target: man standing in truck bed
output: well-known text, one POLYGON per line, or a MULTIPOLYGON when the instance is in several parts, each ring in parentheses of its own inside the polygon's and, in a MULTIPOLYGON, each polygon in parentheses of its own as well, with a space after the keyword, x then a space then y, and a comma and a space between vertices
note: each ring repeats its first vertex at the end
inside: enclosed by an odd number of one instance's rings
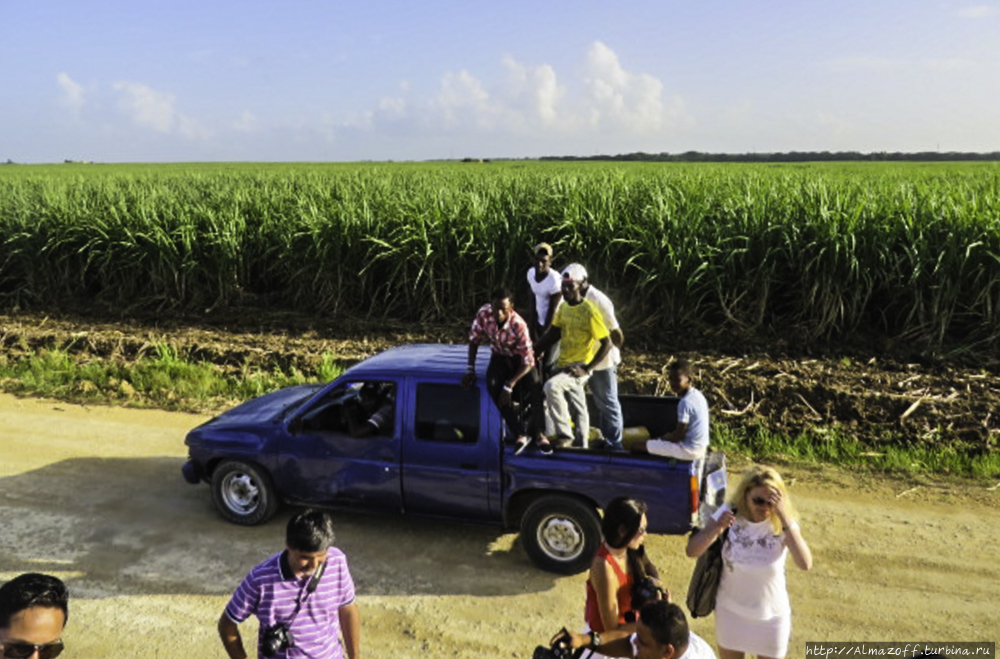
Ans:
POLYGON ((585 387, 594 369, 604 360, 611 348, 610 334, 597 307, 583 297, 582 285, 586 280, 586 271, 578 264, 572 264, 563 271, 562 284, 564 302, 557 310, 551 327, 536 344, 536 354, 541 354, 558 340, 561 346, 555 373, 544 385, 549 421, 556 441, 560 442, 574 438, 579 446, 586 448, 589 434, 589 414, 586 402, 585 387))
POLYGON ((607 356, 593 371, 589 383, 594 402, 600 413, 600 428, 606 448, 623 450, 622 438, 623 434, 623 416, 621 406, 618 398, 617 369, 621 360, 620 349, 624 340, 623 334, 614 312, 614 306, 609 297, 590 284, 586 271, 581 265, 574 264, 580 271, 584 278, 581 288, 584 298, 597 307, 609 332, 612 345, 607 356))

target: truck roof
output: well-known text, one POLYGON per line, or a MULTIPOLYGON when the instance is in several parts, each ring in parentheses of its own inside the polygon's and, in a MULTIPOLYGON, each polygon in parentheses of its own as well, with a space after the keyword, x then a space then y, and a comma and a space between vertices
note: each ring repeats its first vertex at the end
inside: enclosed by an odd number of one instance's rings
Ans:
MULTIPOLYGON (((351 377, 364 376, 368 374, 382 376, 392 372, 411 372, 417 370, 427 374, 458 376, 465 372, 468 359, 468 344, 412 344, 392 348, 368 358, 348 369, 344 374, 351 377)), ((484 375, 489 359, 489 347, 480 347, 480 353, 477 357, 477 371, 484 375)))

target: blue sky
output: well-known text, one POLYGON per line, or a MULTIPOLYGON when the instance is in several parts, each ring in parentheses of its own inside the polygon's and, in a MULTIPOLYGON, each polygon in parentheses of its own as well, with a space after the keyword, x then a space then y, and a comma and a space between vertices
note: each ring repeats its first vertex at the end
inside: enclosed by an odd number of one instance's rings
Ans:
POLYGON ((631 152, 906 151, 1000 151, 1000 3, 909 0, 768 1, 676 0, 407 1, 232 0, 0 0, 0 161, 53 162, 71 159, 107 162, 416 160, 471 157, 527 157, 631 152))

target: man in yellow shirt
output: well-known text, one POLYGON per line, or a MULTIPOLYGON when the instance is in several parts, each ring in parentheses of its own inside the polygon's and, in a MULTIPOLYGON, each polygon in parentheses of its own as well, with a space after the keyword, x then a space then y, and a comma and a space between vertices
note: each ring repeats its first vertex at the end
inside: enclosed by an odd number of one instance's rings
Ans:
POLYGON ((564 303, 557 309, 551 326, 535 345, 536 355, 543 354, 548 347, 559 340, 561 348, 554 374, 544 385, 548 419, 547 427, 554 436, 556 444, 575 438, 577 445, 586 448, 590 425, 585 393, 585 387, 594 368, 605 358, 611 347, 610 334, 597 307, 583 297, 582 286, 587 274, 581 265, 572 264, 563 271, 561 284, 564 303))

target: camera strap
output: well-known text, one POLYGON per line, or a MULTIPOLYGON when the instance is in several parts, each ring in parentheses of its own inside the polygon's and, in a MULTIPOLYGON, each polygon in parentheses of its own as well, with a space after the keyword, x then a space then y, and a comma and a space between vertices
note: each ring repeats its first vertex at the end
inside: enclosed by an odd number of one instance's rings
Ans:
POLYGON ((301 590, 294 610, 291 616, 284 624, 290 629, 292 624, 297 616, 305 599, 316 590, 323 575, 327 563, 324 561, 317 569, 307 584, 301 590))

